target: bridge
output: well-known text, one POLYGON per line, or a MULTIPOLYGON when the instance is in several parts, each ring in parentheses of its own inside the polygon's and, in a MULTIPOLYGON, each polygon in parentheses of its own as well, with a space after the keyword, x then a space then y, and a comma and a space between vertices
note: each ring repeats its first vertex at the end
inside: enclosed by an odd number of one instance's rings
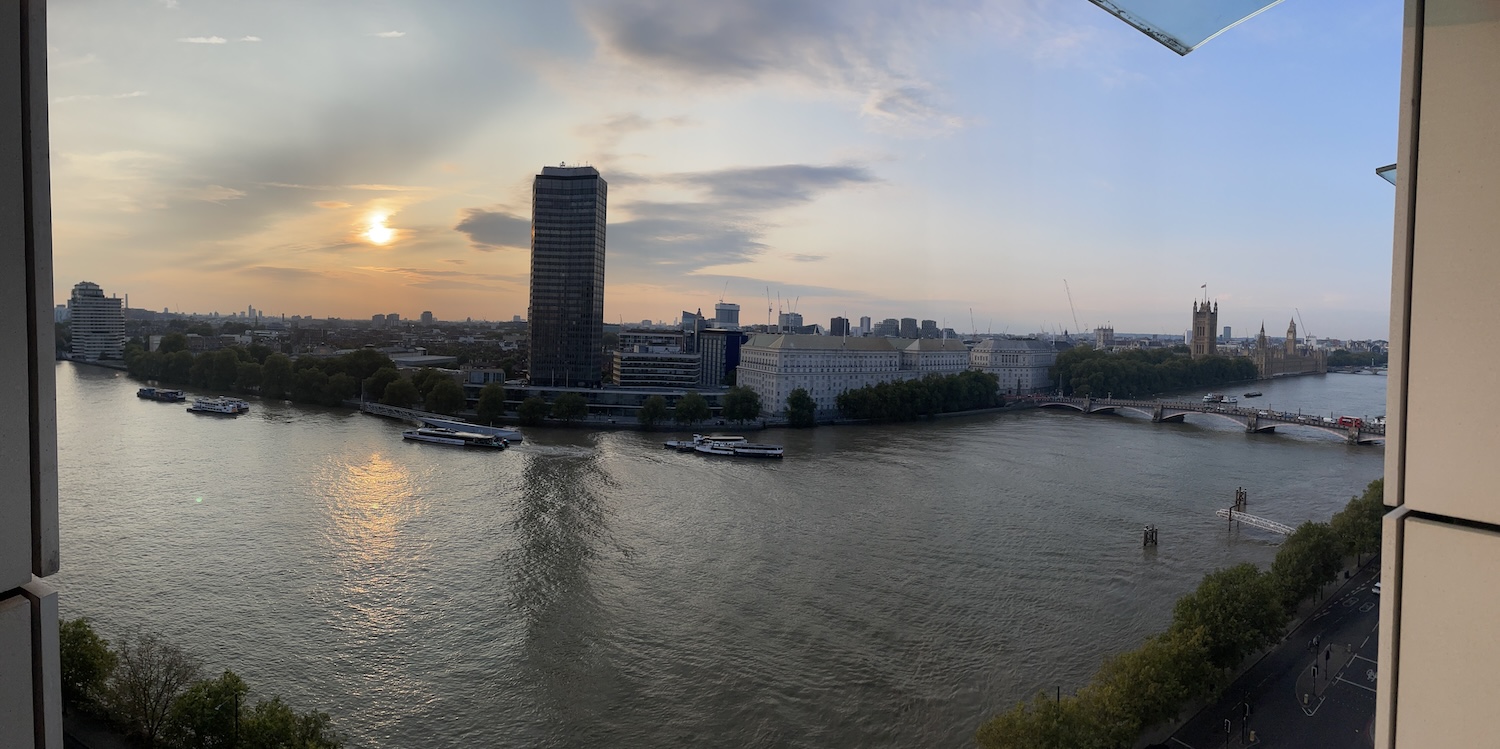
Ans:
POLYGON ((1362 423, 1358 426, 1342 425, 1319 416, 1241 407, 1237 404, 1205 402, 1201 403, 1187 402, 1081 397, 1036 396, 1038 408, 1065 408, 1088 414, 1117 412, 1127 410, 1143 414, 1156 423, 1185 422, 1187 415, 1201 415, 1233 421, 1243 427, 1247 433, 1272 433, 1279 427, 1293 427, 1316 430, 1338 436, 1349 444, 1370 444, 1383 441, 1385 437, 1384 424, 1362 423))

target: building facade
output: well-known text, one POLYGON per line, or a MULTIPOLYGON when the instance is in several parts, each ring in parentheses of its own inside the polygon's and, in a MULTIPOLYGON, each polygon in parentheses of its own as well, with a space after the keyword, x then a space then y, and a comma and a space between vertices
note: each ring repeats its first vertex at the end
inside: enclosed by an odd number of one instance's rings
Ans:
POLYGON ((1056 362, 1057 352, 1054 346, 1047 342, 1034 339, 989 338, 974 347, 970 353, 970 364, 972 368, 996 376, 1000 392, 1007 395, 1016 395, 1047 391, 1053 388, 1049 373, 1056 362))
POLYGON ((533 183, 532 230, 529 324, 530 352, 530 381, 535 384, 586 387, 598 386, 602 380, 603 358, 603 302, 605 270, 607 183, 593 167, 544 167, 533 183))
POLYGON ((956 374, 968 369, 968 350, 957 340, 925 340, 872 337, 842 337, 780 334, 776 335, 755 335, 742 347, 740 363, 736 371, 738 384, 752 389, 759 395, 766 413, 775 415, 785 411, 787 397, 796 389, 806 389, 820 411, 831 412, 837 409, 836 396, 846 391, 886 382, 916 378, 931 374, 956 374))
POLYGON ((899 324, 899 329, 898 336, 904 339, 915 339, 919 337, 919 324, 917 319, 913 318, 901 318, 899 324))
POLYGON ((840 317, 830 318, 829 334, 833 336, 846 336, 850 334, 850 327, 848 318, 840 317))
POLYGON ((89 361, 108 359, 118 360, 122 357, 125 339, 122 300, 116 297, 106 297, 102 289, 95 283, 84 281, 74 286, 69 304, 69 312, 73 357, 89 361))
POLYGON ((1307 346, 1298 346, 1296 325, 1294 319, 1289 325, 1286 337, 1280 346, 1273 346, 1269 343, 1263 324, 1257 337, 1255 349, 1251 353, 1260 379, 1294 375, 1327 373, 1327 352, 1307 346))
POLYGON ((1111 327, 1100 327, 1095 329, 1094 334, 1094 348, 1100 350, 1108 350, 1114 346, 1114 329, 1111 327))
POLYGON ((1190 344, 1191 355, 1195 358, 1216 355, 1217 304, 1204 301, 1201 305, 1195 300, 1193 306, 1193 323, 1190 333, 1190 344))
POLYGON ((733 330, 738 329, 740 325, 739 317, 740 311, 740 305, 732 303, 726 303, 721 301, 715 305, 714 327, 733 330))

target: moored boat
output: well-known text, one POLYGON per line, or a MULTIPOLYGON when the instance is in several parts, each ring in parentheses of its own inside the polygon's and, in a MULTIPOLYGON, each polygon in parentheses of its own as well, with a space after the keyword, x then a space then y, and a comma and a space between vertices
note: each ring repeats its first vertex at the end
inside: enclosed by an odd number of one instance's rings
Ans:
POLYGON ((782 458, 784 451, 781 445, 748 442, 742 437, 723 438, 711 436, 694 435, 697 442, 691 449, 701 454, 725 456, 766 458, 782 458))
POLYGON ((735 435, 710 435, 694 434, 690 440, 668 440, 663 443, 664 447, 686 452, 695 450, 699 446, 706 442, 729 443, 746 443, 746 437, 735 435))
POLYGON ((182 390, 159 389, 152 387, 144 387, 137 390, 137 397, 145 399, 149 399, 164 402, 179 402, 185 400, 186 396, 182 390))
POLYGON ((192 404, 185 410, 194 413, 235 416, 248 412, 249 408, 248 404, 241 400, 228 398, 195 398, 192 404))
POLYGON ((1244 393, 1244 397, 1248 398, 1257 397, 1261 396, 1263 394, 1259 391, 1253 391, 1255 390, 1244 393))
POLYGON ((779 459, 783 457, 784 450, 781 445, 754 443, 745 442, 730 445, 734 455, 740 457, 770 458, 779 459))
POLYGON ((413 441, 444 445, 496 449, 504 449, 509 446, 509 442, 503 438, 492 435, 458 431, 439 427, 425 427, 402 432, 403 439, 413 441))

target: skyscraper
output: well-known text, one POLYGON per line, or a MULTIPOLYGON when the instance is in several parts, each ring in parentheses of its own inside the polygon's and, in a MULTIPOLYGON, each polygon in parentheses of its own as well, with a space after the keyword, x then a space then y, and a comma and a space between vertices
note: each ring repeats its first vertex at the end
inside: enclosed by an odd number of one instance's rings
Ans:
POLYGON ((530 380, 532 384, 593 387, 602 381, 603 309, 607 184, 593 167, 544 167, 533 183, 532 240, 529 323, 530 355, 530 380))
POLYGON ((915 339, 919 337, 919 329, 918 320, 914 318, 901 318, 899 325, 899 334, 900 338, 915 339))
POLYGON ((829 334, 835 336, 847 336, 850 331, 849 320, 841 316, 837 317, 833 317, 830 322, 829 334))
POLYGON ((106 297, 100 286, 84 280, 74 286, 69 304, 69 312, 72 342, 72 352, 75 357, 87 360, 112 359, 121 359, 125 339, 122 300, 117 297, 106 297))

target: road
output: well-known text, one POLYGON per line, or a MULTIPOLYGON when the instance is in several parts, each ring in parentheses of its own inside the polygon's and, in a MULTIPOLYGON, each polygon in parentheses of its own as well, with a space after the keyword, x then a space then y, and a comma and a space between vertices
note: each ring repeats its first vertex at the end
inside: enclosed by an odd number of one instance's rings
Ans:
POLYGON ((1371 586, 1378 579, 1379 563, 1370 563, 1355 574, 1285 640, 1226 688, 1221 698, 1195 715, 1165 743, 1175 749, 1210 749, 1218 747, 1318 747, 1326 749, 1367 749, 1373 746, 1379 605, 1371 586))

